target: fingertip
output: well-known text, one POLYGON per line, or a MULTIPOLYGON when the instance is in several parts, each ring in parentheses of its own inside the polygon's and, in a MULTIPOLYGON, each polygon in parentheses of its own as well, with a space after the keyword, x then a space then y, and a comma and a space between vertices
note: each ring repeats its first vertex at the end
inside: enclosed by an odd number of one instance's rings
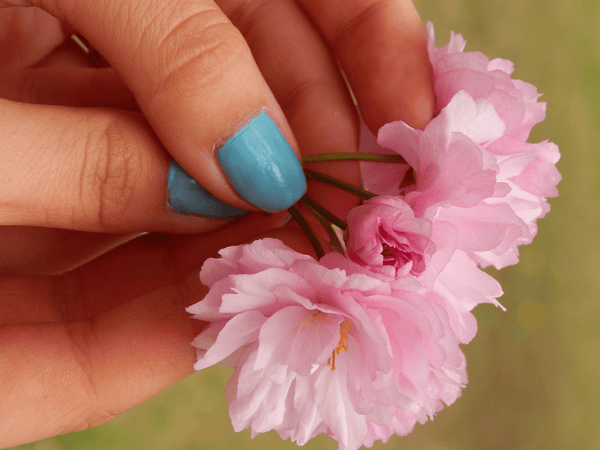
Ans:
POLYGON ((172 160, 169 166, 167 190, 167 206, 173 213, 184 214, 199 215, 209 217, 226 218, 242 216, 248 211, 231 206, 212 195, 192 178, 178 163, 172 160))
MULTIPOLYGON (((433 117, 435 105, 435 99, 433 87, 433 70, 428 56, 426 31, 416 11, 413 10, 410 18, 403 18, 407 23, 388 23, 387 31, 381 31, 385 44, 378 45, 380 52, 371 57, 369 63, 378 69, 380 74, 364 81, 355 77, 353 81, 360 86, 359 105, 366 123, 375 134, 380 127, 387 123, 400 120, 417 129, 423 129, 433 117)), ((376 45, 375 38, 370 45, 376 45)))
MULTIPOLYGON (((410 98, 409 103, 406 108, 406 112, 403 119, 401 118, 404 122, 416 129, 424 129, 434 116, 435 99, 432 81, 423 84, 423 85, 416 88, 412 98, 410 98)), ((431 81, 431 78, 426 79, 431 81)))
POLYGON ((237 193, 247 201, 265 211, 272 212, 283 210, 297 202, 307 190, 306 181, 301 164, 295 152, 275 123, 266 112, 262 111, 251 120, 239 131, 219 148, 217 156, 219 162, 237 193))

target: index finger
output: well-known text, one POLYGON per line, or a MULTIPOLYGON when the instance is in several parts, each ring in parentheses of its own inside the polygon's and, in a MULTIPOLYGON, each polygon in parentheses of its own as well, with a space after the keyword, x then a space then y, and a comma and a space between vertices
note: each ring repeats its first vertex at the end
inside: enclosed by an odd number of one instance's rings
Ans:
MULTIPOLYGON (((174 188, 168 187, 170 197, 179 200, 188 196, 178 182, 190 177, 209 193, 229 205, 246 210, 281 211, 294 204, 306 192, 306 181, 299 158, 300 150, 285 116, 261 73, 243 36, 212 0, 129 0, 124 7, 120 2, 107 1, 85 2, 73 0, 31 0, 30 4, 46 10, 75 28, 105 57, 132 93, 157 137, 183 170, 169 170, 174 188)), ((21 0, 8 0, 9 4, 19 5, 21 0)), ((188 214, 187 203, 181 212, 188 214)))
POLYGON ((432 73, 427 51, 427 36, 421 20, 411 0, 297 0, 310 15, 340 62, 355 96, 363 118, 368 127, 375 133, 382 125, 400 119, 416 128, 424 128, 432 116, 434 108, 432 73))

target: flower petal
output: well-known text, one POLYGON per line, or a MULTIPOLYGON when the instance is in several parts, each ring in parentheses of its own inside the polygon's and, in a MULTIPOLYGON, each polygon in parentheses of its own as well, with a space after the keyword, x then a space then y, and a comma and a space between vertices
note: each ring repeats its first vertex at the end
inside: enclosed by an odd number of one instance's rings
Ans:
MULTIPOLYGON (((200 370, 211 366, 219 362, 243 346, 254 342, 258 337, 260 328, 267 319, 259 312, 253 311, 248 311, 239 314, 227 321, 225 325, 219 333, 217 338, 213 345, 207 350, 203 357, 195 363, 194 368, 200 370)), ((202 334, 197 338, 196 342, 200 344, 202 341, 200 337, 202 334)))

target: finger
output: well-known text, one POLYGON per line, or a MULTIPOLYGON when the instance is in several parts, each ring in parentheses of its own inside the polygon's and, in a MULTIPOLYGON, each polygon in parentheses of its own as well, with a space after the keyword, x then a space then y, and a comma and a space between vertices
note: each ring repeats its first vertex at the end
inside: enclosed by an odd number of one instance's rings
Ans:
POLYGON ((31 67, 48 67, 65 66, 87 68, 95 67, 96 68, 105 68, 110 67, 104 58, 82 37, 74 31, 71 31, 68 25, 63 23, 66 33, 71 33, 61 46, 57 47, 53 52, 49 54, 42 60, 31 67))
MULTIPOLYGON (((0 311, 0 360, 6 369, 0 373, 0 393, 3 399, 0 408, 0 446, 11 446, 57 434, 98 425, 166 388, 190 373, 195 359, 195 353, 189 343, 199 331, 200 322, 190 320, 185 307, 200 300, 205 293, 198 279, 198 266, 208 256, 204 242, 209 241, 211 252, 216 237, 166 238, 175 240, 164 245, 147 236, 124 246, 77 270, 55 280, 50 277, 6 277, 0 280, 0 292, 8 301, 0 311), (187 278, 169 263, 180 259, 188 266, 191 262, 194 268, 187 278), (28 320, 33 312, 37 315, 34 321, 28 320), (21 301, 13 301, 21 293, 21 301)), ((218 230, 216 238, 222 247, 250 237, 250 231, 261 231, 265 221, 255 221, 256 227, 218 230)))
POLYGON ((188 232, 208 231, 223 225, 222 217, 234 217, 244 213, 217 200, 190 179, 188 175, 173 163, 140 114, 119 110, 65 108, 23 104, 0 99, 0 133, 4 140, 0 149, 0 158, 3 162, 0 172, 0 224, 59 228, 86 231, 120 233, 134 233, 140 230, 153 231, 188 232))
POLYGON ((160 139, 183 168, 206 189, 227 203, 240 208, 273 211, 287 208, 305 192, 306 184, 298 158, 299 152, 291 130, 258 68, 241 34, 211 0, 134 0, 126 8, 107 0, 92 2, 39 0, 36 4, 69 23, 90 41, 115 69, 135 96, 142 110, 160 139))
POLYGON ((17 102, 82 107, 94 107, 113 108, 139 111, 139 107, 133 95, 113 69, 107 67, 102 69, 73 67, 61 65, 52 67, 40 67, 22 70, 7 70, 0 72, 0 97, 17 102))
POLYGON ((428 58, 426 33, 418 14, 411 0, 296 0, 305 8, 319 28, 340 62, 356 97, 360 111, 368 127, 375 133, 384 124, 401 119, 413 127, 424 128, 432 116, 434 102, 431 69, 428 58))
POLYGON ((37 8, 1 8, 5 6, 9 6, 16 2, 8 2, 0 0, 0 42, 4 43, 0 56, 0 69, 22 70, 35 64, 42 60, 64 41, 66 37, 60 22, 45 11, 37 8))
MULTIPOLYGON (((76 268, 59 276, 26 276, 18 274, 0 276, 0 326, 24 323, 65 322, 88 320, 146 292, 158 289, 167 284, 179 283, 179 289, 183 296, 197 303, 202 297, 198 271, 208 257, 218 257, 218 251, 225 247, 251 240, 257 235, 281 226, 285 218, 286 212, 264 217, 263 213, 250 213, 244 219, 206 234, 177 235, 154 233, 145 235, 129 241, 76 268)), ((62 238, 70 237, 83 248, 92 244, 81 235, 68 236, 71 232, 57 236, 50 232, 45 232, 49 240, 55 239, 41 252, 60 246, 62 238)), ((89 241, 101 240, 103 235, 97 238, 92 235, 89 241)), ((17 231, 6 237, 19 238, 17 231)), ((64 258, 62 254, 54 257, 64 258)))
POLYGON ((45 275, 65 273, 139 236, 144 233, 121 235, 123 234, 93 233, 51 228, 15 226, 2 226, 0 230, 0 275, 12 274, 31 275, 45 275))
POLYGON ((0 394, 3 400, 0 415, 0 447, 11 446, 70 431, 76 431, 101 424, 163 390, 192 372, 196 354, 190 344, 195 334, 189 315, 184 311, 185 302, 174 287, 165 287, 116 308, 89 321, 82 322, 17 325, 0 329, 0 360, 4 369, 0 372, 0 394))
MULTIPOLYGON (((249 0, 219 0, 218 4, 242 33, 249 45, 260 69, 282 108, 298 140, 303 156, 327 153, 356 152, 358 145, 358 115, 337 65, 317 30, 301 8, 293 0, 263 1, 257 2, 249 0)), ((341 191, 311 182, 308 194, 335 214, 344 218, 351 207, 356 206, 358 199, 341 191)), ((335 162, 311 164, 310 169, 325 173, 355 184, 359 183, 358 164, 336 161, 335 162)))

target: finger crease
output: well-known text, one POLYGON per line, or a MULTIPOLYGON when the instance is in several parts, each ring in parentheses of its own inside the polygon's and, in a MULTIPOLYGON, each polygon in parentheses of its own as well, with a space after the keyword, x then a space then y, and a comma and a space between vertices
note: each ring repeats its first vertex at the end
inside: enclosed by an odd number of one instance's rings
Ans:
POLYGON ((332 41, 332 46, 337 55, 339 54, 339 50, 345 47, 344 44, 348 40, 362 27, 376 16, 385 16, 384 12, 390 2, 381 0, 373 2, 350 20, 342 25, 335 35, 332 41))
POLYGON ((290 109, 297 102, 304 96, 309 94, 309 92, 321 89, 326 92, 331 92, 332 90, 328 88, 330 84, 330 80, 324 76, 307 79, 295 85, 294 88, 289 91, 279 99, 279 103, 283 110, 286 111, 290 109))
POLYGON ((77 383, 81 388, 86 397, 81 400, 80 404, 87 405, 85 409, 90 416, 96 412, 100 397, 93 378, 93 372, 98 369, 89 355, 93 346, 90 341, 95 340, 93 328, 93 318, 85 320, 70 322, 66 322, 64 327, 70 346, 70 352, 73 360, 79 370, 79 376, 76 377, 77 383))
POLYGON ((271 9, 277 5, 279 1, 275 2, 272 0, 254 0, 256 1, 242 2, 228 15, 232 21, 244 36, 250 35, 262 17, 270 17, 270 15, 260 13, 268 7, 271 9))

